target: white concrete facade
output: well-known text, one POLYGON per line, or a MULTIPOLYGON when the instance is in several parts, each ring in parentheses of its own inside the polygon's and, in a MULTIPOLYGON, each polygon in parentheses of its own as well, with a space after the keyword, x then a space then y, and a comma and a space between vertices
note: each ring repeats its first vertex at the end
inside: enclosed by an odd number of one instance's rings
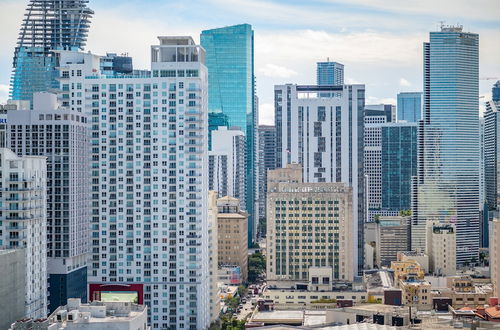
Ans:
POLYGON ((15 249, 21 248, 25 250, 26 258, 26 283, 25 316, 35 318, 44 318, 47 314, 47 220, 46 209, 47 203, 46 186, 47 180, 46 157, 29 156, 21 157, 16 156, 10 149, 0 148, 0 167, 1 175, 0 179, 2 194, 1 200, 0 243, 0 248, 15 249))
POLYGON ((171 328, 206 329, 210 322, 210 298, 208 200, 208 148, 207 73, 204 50, 189 37, 159 37, 159 45, 151 46, 151 71, 132 76, 105 76, 100 71, 99 57, 91 54, 65 51, 59 51, 60 82, 71 86, 69 93, 61 90, 60 99, 65 106, 79 108, 89 114, 91 124, 92 210, 92 262, 89 272, 89 285, 118 284, 140 284, 144 290, 144 302, 151 306, 149 321, 153 329, 171 328))
POLYGON ((342 182, 352 187, 353 223, 352 239, 349 240, 352 245, 355 272, 363 268, 363 226, 366 212, 365 197, 365 179, 363 166, 365 89, 364 85, 322 86, 309 86, 288 84, 275 86, 275 116, 277 159, 276 163, 277 167, 284 167, 288 164, 295 163, 302 164, 304 182, 342 182), (324 98, 320 95, 331 95, 324 98))

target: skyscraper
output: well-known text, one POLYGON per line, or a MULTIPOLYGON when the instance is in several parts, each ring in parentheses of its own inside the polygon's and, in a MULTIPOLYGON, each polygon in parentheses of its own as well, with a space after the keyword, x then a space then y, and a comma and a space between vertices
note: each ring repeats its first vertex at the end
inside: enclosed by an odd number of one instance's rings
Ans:
POLYGON ((326 62, 317 62, 317 85, 321 86, 344 85, 344 65, 337 62, 330 62, 329 60, 326 62))
POLYGON ((91 18, 93 11, 87 7, 88 0, 57 0, 53 1, 39 0, 30 0, 26 9, 25 17, 22 23, 16 48, 14 53, 13 68, 10 95, 13 100, 32 100, 34 92, 58 88, 58 84, 56 80, 56 59, 51 51, 58 49, 74 50, 83 49, 86 43, 91 18))
POLYGON ((412 248, 423 248, 425 244, 425 229, 427 221, 438 221, 442 223, 452 223, 456 225, 456 249, 457 265, 477 260, 479 244, 479 107, 478 45, 479 39, 477 34, 463 32, 462 26, 454 27, 443 26, 439 32, 430 32, 430 41, 424 44, 424 98, 422 130, 419 134, 419 170, 417 203, 413 213, 412 238, 412 248))
POLYGON ((382 124, 381 131, 381 204, 383 209, 398 211, 407 210, 411 209, 411 195, 412 177, 417 175, 417 123, 398 123, 382 124))
POLYGON ((47 156, 47 194, 48 198, 47 209, 47 269, 49 285, 49 308, 51 313, 58 307, 66 304, 68 298, 81 298, 83 302, 87 302, 87 263, 89 259, 90 246, 91 190, 89 155, 90 150, 87 117, 72 110, 60 106, 57 101, 57 95, 38 91, 34 96, 33 110, 21 109, 7 112, 7 139, 9 148, 19 155, 47 156))
POLYGON ((386 123, 391 122, 393 113, 394 106, 390 105, 381 104, 379 105, 366 105, 364 112, 364 155, 363 159, 364 163, 364 172, 367 179, 367 205, 369 210, 380 210, 381 206, 382 189, 381 152, 381 134, 382 126, 386 123))
POLYGON ((47 166, 45 157, 30 156, 18 157, 10 150, 6 148, 0 148, 0 187, 3 192, 0 198, 0 202, 2 206, 0 228, 0 249, 23 249, 26 257, 26 294, 24 302, 25 308, 25 316, 33 318, 45 318, 47 314, 47 247, 46 240, 47 230, 46 207, 47 203, 46 194, 47 166))
POLYGON ((422 92, 402 92, 397 95, 397 121, 417 122, 421 119, 422 105, 422 92))
POLYGON ((217 192, 219 197, 230 196, 236 198, 240 201, 242 209, 246 209, 246 177, 245 173, 246 151, 246 142, 244 133, 238 129, 232 129, 222 126, 212 132, 213 147, 209 154, 209 190, 213 190, 217 192))
POLYGON ((206 64, 209 74, 209 94, 208 109, 210 113, 221 113, 227 116, 228 126, 237 126, 245 133, 247 146, 247 163, 246 173, 247 191, 246 210, 249 214, 248 226, 249 244, 254 240, 254 212, 256 177, 256 126, 255 86, 254 67, 254 33, 250 24, 242 24, 233 26, 202 31, 200 38, 202 47, 206 50, 206 64))
MULTIPOLYGON (((266 125, 259 125, 258 130, 259 139, 258 158, 258 185, 259 189, 258 210, 258 217, 260 224, 265 219, 266 207, 267 179, 267 171, 276 167, 276 131, 274 126, 266 125)), ((261 232, 266 228, 260 228, 261 232)))
POLYGON ((210 301, 208 204, 208 131, 207 88, 208 76, 203 48, 195 44, 191 37, 159 37, 159 45, 151 46, 151 72, 131 77, 101 75, 99 58, 91 54, 63 51, 59 52, 60 81, 75 86, 75 92, 61 90, 60 98, 76 104, 82 103, 90 117, 92 208, 92 261, 89 272, 89 296, 91 300, 103 299, 109 291, 129 291, 140 302, 150 306, 150 323, 153 329, 175 328, 180 329, 203 329, 208 327, 210 320, 210 301), (71 76, 79 70, 82 75, 71 76))
MULTIPOLYGON (((499 149, 500 139, 500 98, 499 100, 486 101, 486 110, 484 114, 484 159, 485 193, 485 200, 489 210, 498 210, 498 192, 498 180, 500 177, 498 171, 500 170, 498 163, 500 160, 499 149)), ((500 84, 496 83, 492 90, 494 96, 498 84, 500 89, 500 84)))
POLYGON ((492 100, 495 102, 500 102, 500 81, 497 81, 494 85, 492 89, 492 100))
POLYGON ((353 227, 352 247, 356 252, 354 256, 358 263, 354 263, 358 270, 363 270, 363 228, 365 216, 365 185, 363 159, 364 141, 365 89, 363 85, 325 86, 315 86, 287 84, 275 86, 275 116, 276 138, 276 167, 285 167, 291 163, 303 164, 303 182, 342 182, 352 187, 353 195, 353 227), (326 93, 336 97, 321 97, 319 93, 326 93))

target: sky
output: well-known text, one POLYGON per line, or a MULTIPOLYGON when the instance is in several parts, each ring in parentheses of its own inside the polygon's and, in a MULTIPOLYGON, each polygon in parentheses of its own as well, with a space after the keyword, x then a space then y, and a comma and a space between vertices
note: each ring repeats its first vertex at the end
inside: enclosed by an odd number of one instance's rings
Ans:
MULTIPOLYGON (((316 62, 329 59, 345 64, 345 82, 366 84, 367 104, 388 103, 395 104, 398 91, 422 91, 422 43, 427 40, 430 31, 437 31, 441 23, 463 25, 465 31, 474 32, 480 34, 480 87, 481 103, 491 98, 491 87, 496 80, 500 80, 500 0, 275 0, 90 0, 89 6, 96 12, 92 20, 86 51, 104 55, 106 52, 127 53, 134 58, 134 67, 138 69, 149 69, 150 46, 157 43, 156 37, 162 35, 191 35, 198 41, 201 30, 244 23, 252 24, 255 34, 255 71, 257 82, 257 94, 260 100, 259 119, 260 124, 273 124, 273 103, 274 85, 287 83, 314 84, 316 62)), ((12 56, 27 0, 0 0, 0 43, 3 47, 0 53, 0 104, 7 99, 12 66, 12 56)))

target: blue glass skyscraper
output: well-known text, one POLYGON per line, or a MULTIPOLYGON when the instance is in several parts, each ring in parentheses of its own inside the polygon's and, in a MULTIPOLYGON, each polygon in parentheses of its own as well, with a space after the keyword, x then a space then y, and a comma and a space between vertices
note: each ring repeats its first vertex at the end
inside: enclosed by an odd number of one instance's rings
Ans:
POLYGON ((397 121, 417 122, 421 119, 422 105, 422 92, 402 92, 397 95, 397 121))
POLYGON ((85 46, 91 17, 94 12, 86 6, 89 0, 55 0, 51 1, 41 0, 30 0, 23 20, 14 54, 13 65, 13 72, 11 80, 10 97, 14 100, 28 100, 32 102, 34 92, 46 91, 59 87, 55 72, 56 60, 52 51, 57 49, 76 50, 81 49, 85 46))
POLYGON ((321 86, 330 85, 344 85, 344 65, 337 62, 332 62, 328 61, 326 62, 317 62, 317 85, 321 86))
POLYGON ((494 85, 492 89, 492 100, 495 102, 500 102, 500 81, 497 81, 494 85))
POLYGON ((477 34, 463 32, 462 27, 442 27, 440 32, 430 32, 430 42, 424 43, 424 96, 422 124, 419 133, 418 195, 414 210, 412 229, 412 248, 422 248, 425 244, 425 226, 427 221, 435 220, 445 223, 455 223, 456 229, 457 265, 461 265, 478 259, 479 237, 479 163, 480 158, 479 143, 479 38, 477 34))
MULTIPOLYGON (((206 65, 208 69, 209 93, 209 113, 221 113, 227 116, 228 126, 238 126, 246 135, 247 146, 246 179, 247 185, 246 210, 250 215, 248 223, 249 227, 249 244, 254 238, 254 204, 256 171, 255 166, 255 158, 256 152, 255 147, 256 121, 254 63, 254 33, 250 24, 242 24, 233 26, 202 31, 201 38, 201 45, 206 51, 206 65)), ((221 118, 211 115, 212 120, 221 118)))
POLYGON ((381 152, 382 200, 382 208, 394 211, 409 210, 411 207, 411 189, 412 177, 416 176, 417 170, 417 123, 391 123, 382 125, 381 132, 381 152))

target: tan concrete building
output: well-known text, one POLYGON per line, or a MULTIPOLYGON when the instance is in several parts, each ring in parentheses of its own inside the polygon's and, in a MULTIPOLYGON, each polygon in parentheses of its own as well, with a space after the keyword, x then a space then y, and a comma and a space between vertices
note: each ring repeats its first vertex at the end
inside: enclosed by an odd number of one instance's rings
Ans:
POLYGON ((218 246, 218 260, 219 266, 236 266, 240 267, 241 273, 241 278, 244 283, 247 279, 248 271, 248 214, 240 210, 240 201, 236 198, 228 196, 217 199, 218 216, 217 214, 218 246))
POLYGON ((421 310, 427 310, 432 308, 432 304, 431 285, 428 281, 421 279, 417 278, 417 275, 411 274, 404 280, 399 280, 399 287, 402 291, 402 301, 403 305, 408 306, 416 307, 421 310))
POLYGON ((426 245, 426 252, 429 257, 429 261, 430 273, 449 276, 456 274, 456 232, 454 224, 442 224, 438 222, 429 221, 427 224, 426 245))
POLYGON ((490 264, 491 280, 493 285, 494 293, 495 297, 500 297, 500 220, 495 218, 492 222, 492 230, 490 234, 490 264))
POLYGON ((452 300, 452 306, 455 308, 459 308, 467 306, 472 307, 481 306, 488 303, 490 297, 494 296, 492 286, 489 284, 474 283, 473 279, 469 276, 466 275, 462 276, 451 276, 446 278, 446 288, 433 288, 432 295, 435 298, 448 298, 452 300))
POLYGON ((404 252, 399 252, 398 255, 397 260, 399 261, 403 261, 403 262, 412 260, 418 263, 426 274, 429 272, 429 259, 428 255, 423 252, 417 251, 406 251, 404 252))
POLYGON ((425 272, 419 263, 414 260, 408 259, 410 260, 391 262, 391 268, 394 272, 394 283, 399 286, 400 281, 405 281, 410 278, 414 278, 415 279, 420 280, 424 279, 425 272))
POLYGON ((209 238, 208 236, 209 244, 209 264, 210 286, 210 304, 211 322, 213 322, 219 318, 221 307, 219 287, 217 283, 218 281, 218 219, 217 196, 217 191, 209 191, 208 196, 208 218, 209 238))
MULTIPOLYGON (((342 183, 296 183, 280 182, 275 184, 270 183, 267 198, 267 281, 284 280, 307 281, 309 277, 309 267, 328 267, 332 269, 333 280, 353 281, 353 267, 354 253, 352 243, 353 222, 352 217, 352 189, 342 183)), ((268 177, 272 178, 288 169, 270 170, 268 177)), ((288 176, 298 180, 298 175, 292 175, 298 169, 292 168, 288 176)), ((287 177, 286 173, 282 174, 281 178, 287 177)))

